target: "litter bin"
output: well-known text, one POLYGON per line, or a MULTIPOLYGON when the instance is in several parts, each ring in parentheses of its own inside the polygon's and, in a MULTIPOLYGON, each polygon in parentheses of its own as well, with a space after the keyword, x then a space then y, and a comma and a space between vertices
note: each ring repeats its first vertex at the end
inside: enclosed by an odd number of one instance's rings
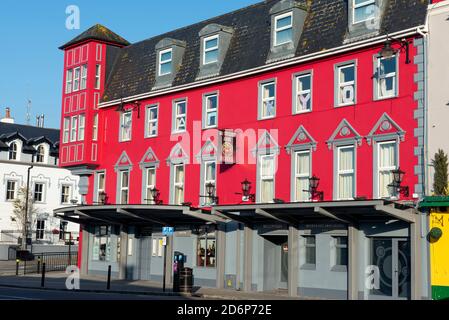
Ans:
POLYGON ((189 268, 182 268, 180 271, 179 282, 180 282, 179 286, 180 292, 187 293, 191 293, 193 288, 193 269, 189 268))

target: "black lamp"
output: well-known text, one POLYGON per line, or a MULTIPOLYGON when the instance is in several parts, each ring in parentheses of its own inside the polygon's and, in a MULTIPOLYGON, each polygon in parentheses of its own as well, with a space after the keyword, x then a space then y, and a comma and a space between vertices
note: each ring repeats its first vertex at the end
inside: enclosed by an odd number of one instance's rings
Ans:
POLYGON ((130 103, 128 103, 132 105, 133 106, 129 109, 125 109, 125 103, 123 100, 123 98, 121 98, 121 101, 119 105, 116 109, 117 112, 124 112, 130 110, 135 111, 133 110, 137 109, 137 118, 141 119, 140 118, 140 107, 141 103, 138 101, 137 101, 130 103))
POLYGON ((209 198, 213 204, 218 204, 218 197, 215 196, 215 185, 211 182, 210 182, 205 185, 205 190, 207 194, 207 196, 200 196, 200 198, 209 198))
POLYGON ((399 50, 397 50, 392 47, 392 40, 387 35, 387 40, 385 41, 384 46, 379 52, 379 56, 383 58, 390 58, 393 56, 402 49, 405 49, 406 53, 406 59, 405 64, 410 64, 411 62, 409 56, 409 43, 406 39, 402 39, 400 42, 401 45, 399 50))
POLYGON ((107 194, 103 191, 102 190, 99 194, 98 199, 99 200, 98 203, 100 204, 104 204, 102 205, 106 204, 106 202, 107 194))
POLYGON ((409 195, 409 187, 407 186, 401 186, 402 183, 404 179, 405 174, 406 173, 399 168, 397 169, 392 171, 393 177, 393 181, 388 187, 392 188, 397 192, 398 192, 406 197, 410 196, 409 195))
POLYGON ((161 202, 163 201, 159 200, 160 195, 160 191, 155 187, 150 190, 152 197, 152 199, 156 205, 159 205, 163 203, 161 202))
POLYGON ((245 199, 248 199, 245 201, 250 201, 255 202, 255 194, 250 194, 251 186, 251 182, 246 179, 242 182, 241 183, 242 193, 236 193, 238 194, 242 194, 245 199))
POLYGON ((324 192, 322 191, 317 191, 318 188, 320 183, 320 178, 316 177, 318 176, 313 175, 313 176, 309 178, 309 190, 304 190, 302 191, 310 193, 310 200, 312 200, 312 201, 317 198, 321 201, 325 200, 324 199, 324 192))

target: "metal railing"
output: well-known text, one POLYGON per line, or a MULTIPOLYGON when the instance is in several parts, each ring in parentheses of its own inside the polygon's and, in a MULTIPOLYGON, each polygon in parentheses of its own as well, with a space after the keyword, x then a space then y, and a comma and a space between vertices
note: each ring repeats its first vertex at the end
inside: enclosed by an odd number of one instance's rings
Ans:
POLYGON ((64 272, 68 266, 77 265, 78 259, 78 252, 73 252, 69 253, 65 252, 63 253, 44 253, 34 254, 34 259, 30 261, 17 260, 16 270, 16 274, 30 274, 41 273, 44 262, 46 266, 46 272, 64 272))

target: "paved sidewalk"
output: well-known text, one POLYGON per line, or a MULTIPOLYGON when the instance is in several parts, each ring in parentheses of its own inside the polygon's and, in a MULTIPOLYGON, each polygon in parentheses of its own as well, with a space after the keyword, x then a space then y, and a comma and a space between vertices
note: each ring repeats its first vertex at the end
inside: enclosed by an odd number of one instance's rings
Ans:
MULTIPOLYGON (((163 292, 161 283, 149 281, 135 281, 111 280, 111 289, 107 291, 107 286, 106 277, 88 275, 90 276, 82 276, 80 280, 80 292, 105 292, 125 294, 152 295, 165 296, 178 296, 186 294, 175 293, 167 286, 166 293, 163 292)), ((250 293, 239 291, 222 289, 206 288, 198 288, 197 286, 192 294, 187 296, 199 297, 207 299, 246 300, 302 300, 305 298, 289 298, 286 292, 272 293, 250 293)), ((0 277, 0 287, 23 288, 32 288, 41 289, 41 275, 35 275, 18 276, 12 275, 6 276, 4 275, 0 277)), ((45 290, 60 290, 67 291, 65 284, 67 277, 64 273, 47 273, 45 281, 45 290)))

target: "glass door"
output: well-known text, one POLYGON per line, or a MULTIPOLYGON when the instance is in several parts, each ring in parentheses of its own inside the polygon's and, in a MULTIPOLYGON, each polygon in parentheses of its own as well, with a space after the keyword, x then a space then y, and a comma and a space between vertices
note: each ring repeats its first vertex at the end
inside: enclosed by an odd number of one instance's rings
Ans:
POLYGON ((373 280, 374 288, 370 288, 369 295, 371 299, 410 299, 410 286, 411 282, 410 273, 410 245, 409 240, 405 239, 385 238, 372 238, 371 243, 370 264, 377 272, 372 273, 374 277, 379 277, 373 280))

